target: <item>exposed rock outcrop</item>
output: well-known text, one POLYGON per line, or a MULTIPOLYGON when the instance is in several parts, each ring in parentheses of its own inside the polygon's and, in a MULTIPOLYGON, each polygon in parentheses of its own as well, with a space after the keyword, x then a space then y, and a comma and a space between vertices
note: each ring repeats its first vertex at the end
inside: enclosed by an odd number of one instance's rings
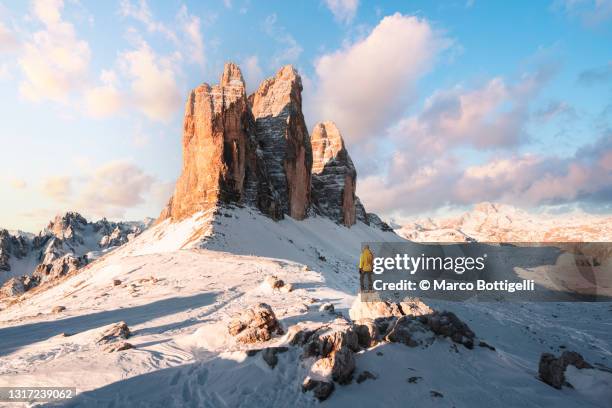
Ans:
POLYGON ((313 391, 315 396, 321 400, 326 399, 334 389, 334 382, 341 384, 348 384, 352 379, 355 368, 355 360, 354 353, 360 349, 357 335, 352 324, 340 317, 328 323, 303 323, 290 327, 288 337, 289 344, 303 346, 302 358, 311 362, 309 372, 304 381, 302 387, 303 391, 313 391))
POLYGON ((22 277, 15 277, 11 278, 4 283, 0 288, 0 297, 3 296, 5 297, 18 296, 24 293, 27 289, 25 282, 25 277, 21 276, 22 277))
POLYGON ((98 344, 111 344, 109 343, 119 342, 123 339, 127 339, 131 336, 131 332, 128 326, 124 321, 120 321, 109 326, 101 332, 96 342, 98 344))
MULTIPOLYGON (((400 342, 413 347, 422 345, 427 347, 433 340, 432 334, 449 338, 454 342, 460 344, 471 350, 474 346, 476 336, 466 323, 459 319, 454 313, 447 311, 435 311, 417 298, 408 298, 401 302, 391 302, 374 297, 370 299, 364 300, 357 298, 349 310, 349 314, 355 325, 359 338, 359 343, 364 347, 373 345, 382 340, 393 342, 400 342)), ((483 347, 494 348, 481 341, 483 347)))
POLYGON ((419 320, 411 316, 403 316, 395 321, 385 338, 388 342, 402 343, 411 347, 424 346, 428 346, 433 343, 435 336, 429 328, 419 320))
POLYGON ((76 270, 80 267, 87 263, 86 257, 76 257, 71 254, 67 254, 47 263, 42 263, 38 265, 32 276, 33 278, 38 280, 38 283, 58 278, 76 270))
POLYGON ((302 391, 305 392, 312 391, 314 396, 320 401, 324 401, 334 392, 335 386, 332 381, 324 380, 315 380, 308 375, 303 382, 302 387, 302 391))
POLYGON ((13 236, 5 229, 0 230, 0 231, 0 271, 10 271, 11 267, 9 262, 11 255, 19 259, 20 259, 26 256, 29 249, 29 242, 22 236, 13 236))
POLYGON ((243 312, 231 320, 228 325, 228 331, 230 335, 234 336, 237 342, 247 344, 267 341, 271 339, 274 334, 281 334, 284 332, 271 307, 263 302, 259 304, 249 307, 243 312))
POLYGON ((565 351, 557 358, 553 355, 549 353, 542 353, 539 363, 539 377, 546 383, 557 389, 561 389, 566 382, 565 379, 565 371, 569 365, 572 365, 579 369, 592 368, 592 366, 583 359, 582 355, 573 351, 565 351))
POLYGON ((356 172, 338 129, 332 122, 323 122, 315 127, 312 141, 308 132, 302 111, 302 80, 293 66, 284 66, 274 76, 263 81, 256 91, 246 98, 245 84, 238 66, 229 62, 225 67, 219 85, 203 84, 191 91, 186 104, 183 131, 183 167, 173 195, 159 217, 158 222, 168 219, 179 221, 200 212, 212 210, 227 204, 248 205, 277 220, 287 215, 299 221, 317 212, 347 226, 355 224, 357 220, 391 230, 375 216, 367 213, 355 194, 356 172))
POLYGON ((300 220, 306 217, 310 202, 312 155, 311 145, 302 110, 302 85, 301 78, 295 69, 288 65, 280 69, 274 77, 266 79, 259 87, 255 93, 249 96, 249 101, 255 121, 256 134, 271 182, 278 197, 282 213, 287 214, 296 219, 300 220))
POLYGON ((312 179, 312 196, 313 202, 320 213, 348 227, 356 223, 356 198, 355 194, 357 173, 350 157, 345 147, 344 142, 339 130, 333 122, 327 121, 315 125, 311 137, 313 156, 312 179))
POLYGON ((0 284, 7 283, 6 289, 0 292, 0 297, 14 296, 30 289, 41 283, 67 274, 85 265, 105 252, 113 248, 124 244, 142 232, 148 225, 147 223, 129 222, 113 222, 103 219, 96 222, 89 222, 77 212, 68 212, 63 215, 58 215, 37 235, 18 232, 14 235, 5 230, 0 230, 0 284), (3 271, 11 271, 13 276, 19 274, 10 284, 7 280, 10 276, 3 276, 3 271))
POLYGON ((181 175, 176 183, 175 192, 159 219, 171 218, 175 220, 181 220, 201 211, 205 211, 215 207, 220 203, 239 202, 259 202, 261 208, 276 215, 275 204, 261 202, 266 200, 256 196, 266 193, 271 196, 265 179, 266 173, 258 165, 263 165, 258 158, 254 129, 254 121, 248 105, 244 81, 240 70, 235 64, 227 63, 218 85, 203 84, 191 91, 186 104, 183 129, 183 167, 181 175))
POLYGON ((467 349, 472 349, 474 345, 474 341, 475 335, 468 325, 459 319, 454 313, 448 311, 436 312, 428 315, 421 316, 421 320, 425 322, 435 334, 448 337, 454 342, 464 345, 467 349))
POLYGON ((401 302, 394 302, 382 300, 377 296, 363 299, 359 298, 355 299, 349 311, 349 315, 352 320, 358 321, 364 319, 372 319, 392 317, 413 316, 420 316, 432 314, 433 310, 427 305, 417 298, 408 298, 401 302))

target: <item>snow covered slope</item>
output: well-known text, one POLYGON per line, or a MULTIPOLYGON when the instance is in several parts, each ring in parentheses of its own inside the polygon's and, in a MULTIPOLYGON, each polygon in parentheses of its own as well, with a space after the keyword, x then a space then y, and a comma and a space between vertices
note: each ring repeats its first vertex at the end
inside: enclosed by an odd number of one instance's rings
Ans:
POLYGON ((569 242, 573 241, 592 242, 612 242, 612 217, 594 215, 583 213, 574 213, 558 215, 544 214, 532 214, 510 206, 485 202, 476 205, 474 209, 459 216, 441 219, 429 219, 418 220, 404 225, 396 231, 409 240, 424 242, 445 242, 468 241, 474 240, 482 242, 569 242))
MULTIPOLYGON (((360 241, 401 239, 395 235, 359 223, 349 229, 319 216, 299 222, 288 218, 276 223, 247 208, 222 209, 216 214, 199 214, 178 224, 166 222, 156 225, 132 241, 50 286, 26 293, 20 300, 0 310, 0 386, 35 385, 76 386, 80 395, 68 406, 109 407, 309 407, 313 406, 354 407, 390 406, 521 407, 603 407, 611 400, 609 390, 593 387, 593 381, 580 388, 557 390, 536 379, 539 353, 574 349, 592 363, 610 365, 612 358, 611 306, 607 304, 496 304, 482 303, 432 304, 455 312, 482 338, 497 349, 477 348, 471 351, 440 337, 428 348, 412 348, 399 344, 385 344, 357 353, 357 373, 368 369, 378 379, 338 387, 332 396, 321 404, 309 393, 300 392, 305 369, 299 357, 301 351, 295 347, 280 355, 278 365, 272 369, 263 361, 261 353, 251 356, 227 334, 227 319, 253 303, 266 302, 273 308, 285 329, 300 321, 328 321, 331 315, 318 309, 322 304, 330 302, 345 316, 354 299, 357 280, 356 263, 360 241), (124 320, 132 331, 133 349, 115 353, 104 353, 94 340, 107 325, 124 320), (260 283, 271 274, 293 284, 294 290, 288 293, 270 290, 260 283), (55 306, 65 306, 64 312, 52 313, 55 306)), ((288 338, 282 335, 256 347, 285 344, 288 338)), ((595 381, 605 385, 607 380, 599 376, 595 381)))

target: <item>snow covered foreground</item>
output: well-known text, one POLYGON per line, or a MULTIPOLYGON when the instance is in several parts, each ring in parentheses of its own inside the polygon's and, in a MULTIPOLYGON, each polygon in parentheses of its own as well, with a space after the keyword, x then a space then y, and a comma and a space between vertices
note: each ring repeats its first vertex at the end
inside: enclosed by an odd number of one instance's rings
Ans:
MULTIPOLYGON (((298 222, 288 219, 276 223, 248 209, 226 210, 211 223, 211 216, 204 213, 178 224, 162 223, 47 290, 29 295, 0 312, 0 386, 76 386, 79 394, 69 406, 132 407, 289 407, 329 406, 338 407, 408 406, 489 407, 602 407, 611 406, 612 396, 609 379, 590 370, 567 370, 577 387, 556 390, 537 379, 537 365, 541 352, 559 353, 565 349, 577 350, 592 364, 612 365, 612 305, 608 303, 523 304, 459 303, 430 303, 433 308, 449 309, 470 325, 476 335, 497 349, 477 348, 471 351, 442 338, 426 349, 412 348, 399 344, 386 344, 358 353, 356 374, 367 369, 379 378, 337 387, 329 399, 321 403, 300 389, 305 373, 297 347, 279 355, 279 364, 272 370, 259 354, 250 357, 227 333, 227 320, 247 306, 261 301, 271 305, 285 329, 299 321, 331 320, 329 313, 318 311, 321 304, 330 302, 347 317, 357 285, 356 259, 361 241, 398 240, 398 236, 359 224, 348 229, 320 217, 298 222), (107 354, 93 341, 106 326, 124 320, 134 334, 129 340, 136 348, 107 354), (260 283, 271 274, 293 284, 294 291, 287 293, 268 289, 260 283), (62 313, 51 313, 54 306, 66 306, 62 313)), ((285 337, 277 337, 264 346, 283 344, 285 337)))

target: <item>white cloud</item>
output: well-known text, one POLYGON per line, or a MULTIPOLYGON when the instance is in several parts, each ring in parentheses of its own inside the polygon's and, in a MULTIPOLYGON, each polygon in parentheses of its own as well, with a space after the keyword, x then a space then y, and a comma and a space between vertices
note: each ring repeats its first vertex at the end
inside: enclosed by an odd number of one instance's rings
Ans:
POLYGON ((4 24, 0 21, 0 52, 8 52, 13 51, 19 47, 19 41, 16 35, 4 24))
POLYGON ((117 113, 124 105, 125 96, 116 88, 116 74, 112 71, 103 71, 100 76, 103 84, 99 86, 95 86, 85 91, 85 104, 87 112, 91 117, 98 118, 102 118, 109 117, 117 113))
POLYGON ((139 0, 137 5, 133 4, 130 0, 122 0, 120 3, 119 13, 124 17, 130 17, 142 23, 146 27, 147 31, 154 33, 160 33, 173 42, 178 44, 178 39, 174 31, 169 28, 163 23, 154 18, 146 0, 139 0))
POLYGON ((12 78, 12 74, 8 63, 3 63, 5 64, 0 64, 0 81, 4 81, 8 80, 12 78))
POLYGON ((146 194, 154 183, 154 179, 137 166, 126 161, 113 161, 98 168, 89 176, 81 190, 76 201, 77 207, 88 213, 98 216, 118 217, 123 215, 126 209, 144 203, 146 194))
POLYGON ((10 183, 11 187, 17 190, 22 190, 26 188, 27 186, 27 184, 25 180, 18 178, 10 178, 9 181, 9 185, 10 183))
POLYGON ((571 17, 580 19, 585 25, 594 26, 603 23, 612 18, 612 0, 556 0, 553 4, 553 9, 560 10, 564 12, 571 17))
POLYGON ((275 40, 282 48, 274 54, 271 59, 271 66, 276 69, 279 66, 288 63, 295 62, 301 54, 303 50, 301 46, 290 33, 288 33, 284 27, 277 24, 277 15, 274 13, 267 16, 262 25, 263 30, 267 35, 275 40))
POLYGON ((87 78, 89 64, 91 53, 87 42, 78 38, 73 25, 62 18, 63 0, 36 0, 33 4, 32 13, 35 19, 43 25, 43 29, 33 33, 24 45, 23 53, 18 60, 25 77, 20 86, 21 95, 30 100, 39 101, 47 99, 59 102, 67 102, 70 92, 83 86, 87 78))
POLYGON ((187 55, 188 59, 202 66, 205 64, 204 43, 201 33, 201 23, 199 17, 189 14, 186 6, 183 5, 180 10, 178 16, 179 24, 183 31, 187 41, 185 41, 185 52, 187 55))
POLYGON ((49 197, 57 201, 63 202, 67 201, 70 197, 72 193, 72 183, 70 178, 65 176, 51 176, 43 180, 42 189, 43 193, 49 197))
POLYGON ((247 91, 250 92, 255 91, 264 78, 263 72, 259 64, 259 60, 256 54, 248 57, 242 61, 241 66, 244 77, 247 87, 247 91))
POLYGON ((549 80, 549 72, 539 71, 534 74, 523 76, 517 83, 509 84, 502 78, 496 77, 473 89, 466 89, 462 86, 456 86, 448 90, 437 91, 425 101, 423 110, 419 114, 402 119, 391 130, 394 140, 400 148, 410 151, 417 157, 422 155, 441 154, 451 147, 466 146, 482 149, 516 146, 527 138, 525 129, 529 116, 529 104, 540 89, 549 80))
POLYGON ((415 163, 409 153, 398 151, 392 156, 389 173, 368 176, 358 182, 358 192, 368 209, 383 212, 389 215, 406 216, 416 213, 434 210, 441 207, 469 205, 484 201, 498 202, 523 206, 555 205, 573 203, 592 205, 608 204, 612 198, 612 133, 603 135, 597 142, 577 150, 573 156, 564 158, 555 155, 519 154, 502 155, 488 159, 478 164, 468 165, 461 161, 455 152, 431 156, 425 160, 415 163))
POLYGON ((100 217, 119 218, 124 216, 128 210, 137 208, 158 211, 167 201, 171 194, 173 183, 161 182, 130 161, 126 160, 115 160, 94 168, 87 166, 79 177, 57 176, 49 177, 43 180, 42 189, 43 193, 60 204, 62 211, 68 208, 76 209, 89 217, 100 217))
POLYGON ((359 4, 359 0, 325 0, 326 5, 332 13, 337 21, 343 23, 350 23, 354 18, 359 4))
POLYGON ((119 12, 124 17, 130 17, 140 22, 144 25, 148 32, 161 34, 175 45, 186 59, 203 66, 205 61, 204 48, 204 42, 201 33, 201 21, 199 17, 189 13, 187 8, 184 4, 179 9, 172 27, 178 27, 178 29, 173 29, 169 26, 155 18, 146 0, 139 0, 137 5, 133 4, 130 0, 121 0, 119 12))
POLYGON ((313 97, 310 101, 311 109, 317 121, 333 118, 348 141, 362 141, 367 138, 378 138, 386 126, 400 115, 413 98, 413 92, 416 81, 430 69, 437 54, 449 46, 449 42, 436 32, 426 20, 397 13, 381 20, 368 36, 338 51, 321 56, 315 63, 317 88, 313 97))
POLYGON ((177 69, 172 58, 159 57, 144 40, 135 50, 127 51, 120 54, 119 59, 119 65, 130 82, 130 96, 135 107, 151 119, 164 122, 169 121, 181 106, 181 91, 177 83, 175 74, 177 69))

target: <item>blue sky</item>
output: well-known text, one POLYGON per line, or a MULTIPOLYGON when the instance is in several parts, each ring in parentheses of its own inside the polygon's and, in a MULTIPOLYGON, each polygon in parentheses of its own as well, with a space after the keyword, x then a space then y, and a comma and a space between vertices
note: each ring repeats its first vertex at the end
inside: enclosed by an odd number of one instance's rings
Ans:
POLYGON ((239 63, 250 90, 285 64, 294 64, 303 76, 305 114, 310 129, 319 120, 335 120, 339 126, 359 171, 358 192, 368 209, 396 219, 466 208, 480 200, 503 202, 527 208, 611 212, 612 184, 612 0, 492 1, 392 1, 318 0, 297 2, 237 0, 215 1, 130 1, 41 0, 0 2, 0 92, 2 160, 0 226, 37 231, 56 213, 75 209, 92 218, 134 219, 157 215, 170 194, 181 167, 182 109, 188 90, 203 82, 215 83, 226 60, 239 63))

